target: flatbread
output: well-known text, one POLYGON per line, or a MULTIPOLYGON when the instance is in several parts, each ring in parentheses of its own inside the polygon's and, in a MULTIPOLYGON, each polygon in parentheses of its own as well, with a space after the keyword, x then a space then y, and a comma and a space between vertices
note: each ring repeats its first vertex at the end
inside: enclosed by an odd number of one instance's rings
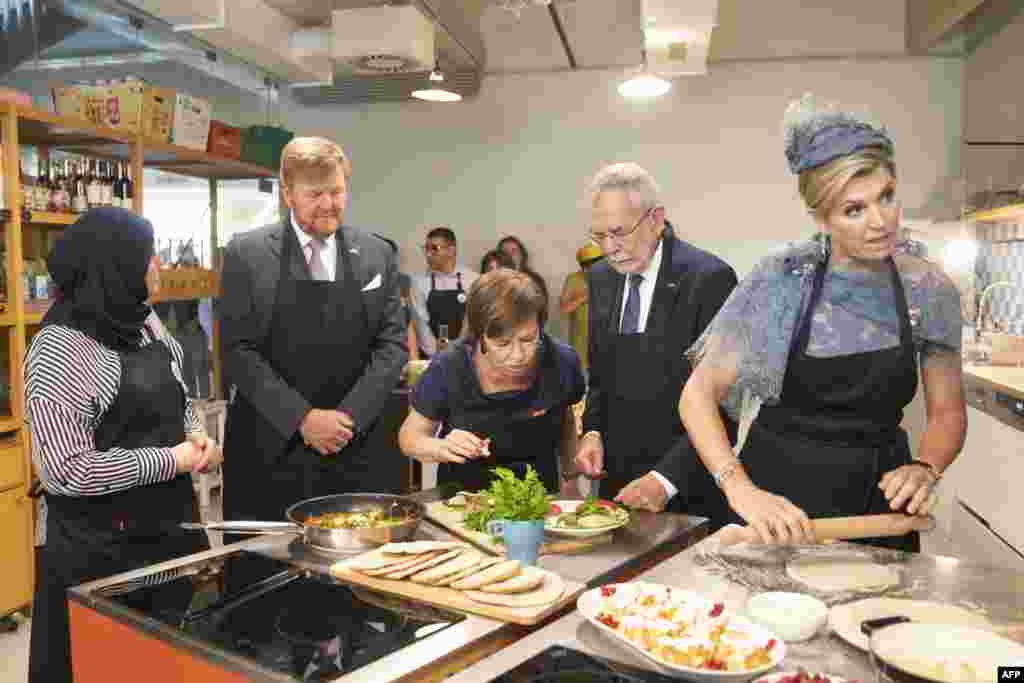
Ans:
POLYGON ((435 584, 438 586, 449 586, 454 583, 496 564, 505 561, 505 557, 485 556, 481 556, 481 559, 474 565, 458 573, 443 579, 435 584))
POLYGON ((528 592, 534 590, 544 582, 545 578, 544 571, 534 567, 523 567, 518 575, 504 581, 483 586, 480 590, 484 592, 491 593, 511 594, 528 592))
POLYGON ((521 566, 518 560, 506 560, 466 577, 450 585, 450 587, 459 590, 477 590, 486 585, 503 581, 519 574, 521 570, 521 566))
POLYGON ((458 556, 432 568, 418 572, 410 577, 413 582, 428 585, 434 585, 441 580, 478 564, 483 557, 481 553, 473 551, 463 551, 458 556))
POLYGON ((560 599, 564 593, 565 589, 564 583, 559 575, 544 570, 537 570, 543 573, 544 579, 542 585, 532 591, 512 594, 494 593, 472 590, 464 591, 464 595, 475 602, 486 604, 516 608, 533 607, 548 605, 560 599))
POLYGON ((414 541, 412 542, 407 542, 387 543, 378 549, 383 553, 393 555, 418 555, 423 553, 441 550, 449 550, 459 547, 466 547, 466 544, 457 542, 431 541, 414 541))
POLYGON ((434 551, 436 552, 425 553, 413 556, 392 556, 400 560, 397 564, 387 565, 381 568, 363 570, 363 573, 372 576, 377 576, 401 570, 421 563, 425 560, 442 554, 446 551, 434 551))
POLYGON ((786 570, 789 577, 819 592, 872 591, 881 591, 899 584, 901 575, 895 567, 879 564, 869 559, 860 560, 852 559, 837 560, 820 557, 797 558, 787 564, 786 570))
POLYGON ((426 560, 419 564, 415 564, 401 570, 384 574, 381 578, 393 579, 395 580, 404 579, 420 571, 447 561, 457 556, 463 552, 463 549, 458 548, 440 554, 426 560))
POLYGON ((398 555, 385 555, 375 551, 356 558, 348 563, 346 566, 356 571, 365 572, 383 569, 410 561, 410 556, 398 555))

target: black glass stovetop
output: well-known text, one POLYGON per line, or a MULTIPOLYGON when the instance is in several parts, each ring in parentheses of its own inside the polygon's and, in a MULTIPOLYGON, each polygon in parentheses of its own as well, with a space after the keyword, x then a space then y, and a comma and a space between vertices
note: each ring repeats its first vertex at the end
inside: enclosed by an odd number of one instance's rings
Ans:
POLYGON ((96 593, 227 653, 243 657, 269 671, 286 674, 297 681, 325 681, 360 668, 464 619, 463 615, 379 593, 336 583, 332 578, 286 562, 247 551, 238 552, 102 589, 96 593))
POLYGON ((552 645, 516 667, 491 680, 492 683, 677 683, 678 679, 669 677, 652 671, 637 668, 592 655, 570 648, 558 645, 552 645))

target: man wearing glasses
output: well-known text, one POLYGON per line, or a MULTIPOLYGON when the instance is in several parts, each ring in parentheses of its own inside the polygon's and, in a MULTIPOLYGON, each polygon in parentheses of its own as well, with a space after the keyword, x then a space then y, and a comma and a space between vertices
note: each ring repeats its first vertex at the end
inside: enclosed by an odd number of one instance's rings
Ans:
POLYGON ((588 191, 591 223, 590 236, 606 257, 587 273, 591 305, 589 327, 590 385, 575 462, 577 472, 600 482, 600 494, 632 507, 660 511, 672 500, 673 508, 703 515, 724 505, 724 499, 698 459, 676 412, 678 397, 691 371, 684 353, 707 326, 738 282, 734 270, 719 258, 678 239, 666 217, 655 180, 636 163, 618 163, 599 170, 588 191))
POLYGON ((467 291, 479 275, 457 264, 457 246, 455 233, 449 227, 437 227, 428 232, 424 246, 424 251, 428 266, 428 272, 415 278, 412 289, 412 308, 420 350, 423 357, 429 358, 439 351, 438 340, 443 343, 459 337, 464 317, 467 291))

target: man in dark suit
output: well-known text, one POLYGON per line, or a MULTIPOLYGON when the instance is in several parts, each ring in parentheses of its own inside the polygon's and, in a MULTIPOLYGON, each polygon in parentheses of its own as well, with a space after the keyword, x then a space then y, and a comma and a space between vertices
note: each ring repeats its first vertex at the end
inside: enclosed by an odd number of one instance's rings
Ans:
POLYGON ((674 508, 706 516, 724 506, 724 499, 693 450, 678 416, 677 402, 691 370, 684 353, 710 322, 737 283, 735 271, 722 260, 677 238, 659 199, 656 182, 643 168, 631 162, 605 166, 591 183, 591 237, 606 257, 589 270, 590 313, 589 328, 590 385, 576 461, 578 471, 591 479, 600 479, 600 494, 636 508, 662 510, 672 498, 674 508))
POLYGON ((391 488, 388 467, 361 449, 366 435, 376 421, 407 360, 405 320, 400 301, 395 246, 387 240, 341 223, 347 200, 347 186, 351 168, 339 145, 323 138, 295 138, 283 149, 280 174, 282 195, 290 213, 284 221, 236 236, 225 250, 220 313, 226 378, 237 390, 228 412, 224 446, 232 461, 224 465, 230 485, 226 487, 224 503, 225 519, 276 519, 294 502, 317 496, 391 488))

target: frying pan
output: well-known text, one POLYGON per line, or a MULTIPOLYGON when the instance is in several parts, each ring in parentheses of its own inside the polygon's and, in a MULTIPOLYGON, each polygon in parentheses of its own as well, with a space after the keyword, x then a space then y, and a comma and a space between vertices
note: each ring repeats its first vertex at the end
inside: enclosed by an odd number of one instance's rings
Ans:
POLYGON ((181 524, 182 528, 196 530, 201 529, 243 534, 294 534, 302 536, 304 542, 314 550, 330 553, 346 553, 363 551, 382 544, 408 539, 415 532, 426 513, 425 505, 410 498, 391 494, 338 494, 301 501, 290 506, 285 514, 288 521, 281 522, 247 521, 231 521, 181 524), (327 528, 305 522, 311 517, 331 513, 381 511, 389 515, 408 515, 411 519, 395 525, 365 528, 327 528))

